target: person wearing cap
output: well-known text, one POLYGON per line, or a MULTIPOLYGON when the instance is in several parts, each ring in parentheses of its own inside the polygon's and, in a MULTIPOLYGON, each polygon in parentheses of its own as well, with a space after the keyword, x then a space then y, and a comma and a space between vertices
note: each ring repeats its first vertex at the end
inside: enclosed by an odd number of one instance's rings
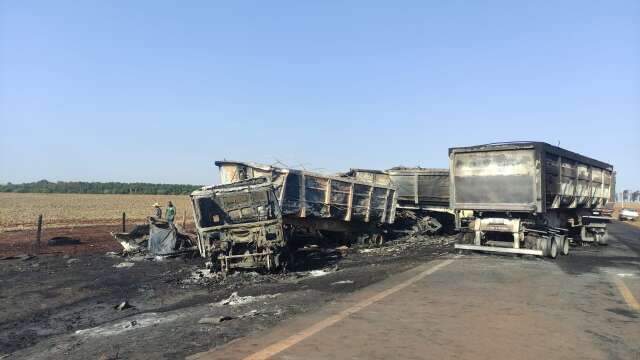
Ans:
POLYGON ((172 224, 173 224, 175 216, 176 210, 174 206, 171 201, 168 201, 167 207, 165 211, 166 218, 169 223, 172 224))
POLYGON ((155 202, 153 206, 155 215, 154 213, 155 218, 160 219, 162 218, 162 210, 159 204, 159 203, 155 202))

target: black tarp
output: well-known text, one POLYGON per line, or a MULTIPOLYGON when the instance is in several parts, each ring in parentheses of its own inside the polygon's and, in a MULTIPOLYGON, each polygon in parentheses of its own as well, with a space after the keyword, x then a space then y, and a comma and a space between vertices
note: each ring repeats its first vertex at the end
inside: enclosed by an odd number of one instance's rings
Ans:
POLYGON ((153 255, 171 255, 196 250, 194 243, 197 235, 185 231, 178 225, 174 224, 170 224, 165 220, 149 217, 147 224, 141 225, 137 225, 128 233, 111 233, 118 242, 120 242, 126 252, 132 253, 146 250, 153 255))
POLYGON ((168 255, 174 253, 177 249, 179 245, 178 242, 178 233, 175 227, 167 222, 162 220, 153 219, 150 222, 148 248, 149 252, 155 255, 168 255))

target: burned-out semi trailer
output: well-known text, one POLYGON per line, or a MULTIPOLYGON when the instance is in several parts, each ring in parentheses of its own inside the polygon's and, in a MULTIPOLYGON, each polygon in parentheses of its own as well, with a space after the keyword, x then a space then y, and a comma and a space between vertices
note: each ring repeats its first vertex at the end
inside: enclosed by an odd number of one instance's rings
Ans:
POLYGON ((413 167, 395 167, 384 171, 364 169, 352 169, 343 176, 352 177, 358 180, 370 182, 377 184, 396 187, 397 195, 398 208, 419 210, 422 209, 445 210, 449 210, 449 169, 444 169, 413 167))
POLYGON ((543 142, 510 142, 449 149, 451 191, 450 206, 457 214, 456 225, 461 231, 460 241, 454 246, 459 249, 525 254, 555 257, 559 253, 568 255, 570 242, 589 242, 605 246, 607 242, 607 224, 610 218, 594 215, 594 211, 604 206, 610 197, 613 184, 613 167, 609 164, 543 142))
POLYGON ((296 169, 278 167, 247 162, 225 161, 217 161, 215 164, 219 167, 221 183, 226 184, 241 180, 262 177, 270 179, 281 207, 284 224, 295 229, 303 228, 311 232, 320 231, 345 233, 371 234, 371 242, 383 242, 384 233, 380 231, 385 224, 391 224, 395 221, 396 207, 396 190, 392 185, 322 174, 296 169))
POLYGON ((454 213, 449 207, 449 189, 450 185, 448 169, 412 167, 395 167, 387 170, 353 169, 342 175, 360 180, 395 187, 397 192, 397 207, 396 224, 392 227, 397 231, 410 228, 414 230, 421 229, 428 233, 435 233, 444 227, 448 231, 454 228, 454 213))
POLYGON ((245 162, 219 161, 215 163, 219 168, 222 185, 206 188, 192 194, 199 238, 199 246, 202 256, 213 256, 219 259, 224 268, 265 266, 272 267, 285 262, 284 257, 277 255, 284 251, 289 255, 293 253, 300 247, 311 244, 315 241, 331 239, 346 245, 355 239, 372 244, 384 243, 385 225, 394 223, 396 208, 396 192, 394 187, 354 179, 331 176, 300 170, 276 167, 245 162), (273 210, 274 218, 265 219, 248 216, 244 222, 234 218, 231 212, 242 215, 244 210, 248 214, 260 213, 260 206, 267 207, 273 210), (257 186, 250 181, 259 181, 264 191, 270 193, 265 204, 257 205, 252 203, 257 186), (203 211, 202 203, 217 202, 220 212, 213 215, 203 211), (270 227, 261 231, 262 221, 268 221, 270 227), (283 231, 275 232, 269 229, 279 226, 283 231), (238 198, 244 193, 248 193, 241 202, 238 198), (279 225, 271 223, 279 218, 279 225), (209 219, 215 216, 214 225, 209 219), (235 200, 225 200, 225 196, 235 200), (235 225, 232 230, 228 225, 235 225))

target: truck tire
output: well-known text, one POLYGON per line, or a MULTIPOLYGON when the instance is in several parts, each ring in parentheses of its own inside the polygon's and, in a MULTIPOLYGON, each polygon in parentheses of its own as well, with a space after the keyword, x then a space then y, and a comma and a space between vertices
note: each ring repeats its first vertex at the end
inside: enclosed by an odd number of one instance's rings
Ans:
POLYGON ((561 254, 566 256, 567 255, 569 254, 569 240, 566 236, 564 237, 563 238, 563 242, 562 247, 561 254))
POLYGON ((556 240, 556 239, 551 238, 547 240, 548 242, 548 256, 553 259, 554 259, 557 257, 558 253, 558 243, 556 240))
POLYGON ((542 251, 542 256, 547 257, 545 256, 550 256, 551 244, 555 242, 551 238, 537 237, 536 240, 536 249, 542 251))
POLYGON ((569 239, 565 236, 567 235, 554 235, 554 238, 557 243, 558 252, 562 255, 568 255, 569 249, 569 239))

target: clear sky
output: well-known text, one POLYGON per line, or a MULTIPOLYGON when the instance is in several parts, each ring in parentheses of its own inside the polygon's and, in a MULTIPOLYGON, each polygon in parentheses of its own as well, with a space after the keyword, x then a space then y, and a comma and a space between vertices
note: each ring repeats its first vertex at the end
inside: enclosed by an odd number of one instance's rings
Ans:
POLYGON ((640 188, 640 1, 339 1, 27 1, 0 1, 0 183, 40 180, 132 181, 209 184, 219 180, 212 161, 224 158, 272 163, 276 161, 320 171, 339 171, 354 167, 383 169, 397 165, 432 167, 448 167, 447 147, 526 139, 544 141, 614 164, 618 172, 618 188, 640 188))

